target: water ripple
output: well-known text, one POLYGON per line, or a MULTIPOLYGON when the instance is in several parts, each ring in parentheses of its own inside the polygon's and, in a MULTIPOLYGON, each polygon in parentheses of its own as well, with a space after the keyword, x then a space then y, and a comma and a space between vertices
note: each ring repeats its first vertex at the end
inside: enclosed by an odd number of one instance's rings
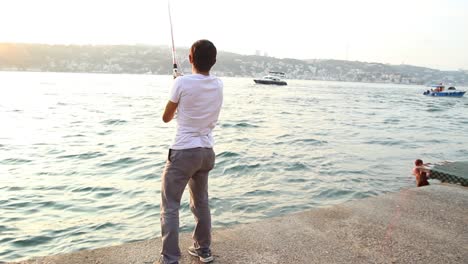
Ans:
POLYGON ((33 161, 28 159, 14 158, 8 158, 3 160, 2 161, 1 159, 0 164, 9 165, 21 165, 32 162, 33 161))
POLYGON ((117 160, 110 162, 100 164, 99 166, 104 167, 120 167, 127 166, 133 164, 138 163, 145 160, 146 159, 138 159, 130 157, 125 157, 127 158, 121 158, 117 160))
MULTIPOLYGON (((0 167, 2 184, 0 190, 0 259, 8 261, 100 247, 160 236, 160 211, 161 175, 164 169, 168 148, 174 138, 175 124, 160 122, 160 112, 147 110, 165 100, 171 80, 168 76, 34 73, 14 73, 21 77, 11 84, 0 78, 0 87, 12 87, 24 94, 34 94, 36 100, 29 101, 0 97, 1 112, 16 125, 4 127, 0 141, 0 167), (40 85, 44 81, 55 85, 40 85), (29 85, 32 79, 37 85, 29 85)), ((291 80, 288 87, 269 89, 253 85, 250 79, 225 78, 225 101, 218 125, 214 131, 216 142, 216 166, 210 174, 210 202, 214 228, 255 221, 287 213, 359 199, 415 186, 414 179, 410 174, 413 160, 419 157, 430 162, 466 159, 468 139, 461 131, 468 131, 466 114, 467 98, 430 98, 420 95, 424 87, 375 84, 291 80), (366 95, 357 98, 356 93, 366 95)), ((189 204, 189 194, 186 190, 183 197, 180 211, 181 229, 189 233, 195 228, 189 204)))
POLYGON ((118 119, 107 119, 109 120, 105 120, 101 122, 102 124, 107 125, 121 125, 127 123, 127 121, 126 120, 118 119))
POLYGON ((75 154, 65 155, 57 157, 57 158, 62 159, 62 158, 65 159, 71 158, 76 159, 85 159, 83 160, 97 158, 103 156, 107 155, 106 154, 101 152, 86 152, 88 153, 75 154))
POLYGON ((221 126, 224 128, 255 128, 260 127, 256 125, 251 123, 245 122, 240 122, 238 123, 223 123, 221 126))
POLYGON ((45 236, 36 236, 26 239, 18 239, 13 241, 12 244, 15 247, 27 247, 36 246, 47 243, 53 240, 54 239, 53 237, 45 236))

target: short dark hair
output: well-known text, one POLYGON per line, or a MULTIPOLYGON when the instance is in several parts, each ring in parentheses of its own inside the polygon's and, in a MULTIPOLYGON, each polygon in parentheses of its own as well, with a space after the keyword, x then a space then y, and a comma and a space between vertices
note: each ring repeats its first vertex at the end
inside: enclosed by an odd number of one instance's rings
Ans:
POLYGON ((418 166, 422 165, 423 163, 424 162, 420 159, 416 159, 418 160, 415 160, 415 165, 418 166))
POLYGON ((211 41, 204 39, 196 41, 191 48, 191 52, 193 63, 196 69, 200 71, 209 71, 216 62, 217 50, 213 43, 211 41))

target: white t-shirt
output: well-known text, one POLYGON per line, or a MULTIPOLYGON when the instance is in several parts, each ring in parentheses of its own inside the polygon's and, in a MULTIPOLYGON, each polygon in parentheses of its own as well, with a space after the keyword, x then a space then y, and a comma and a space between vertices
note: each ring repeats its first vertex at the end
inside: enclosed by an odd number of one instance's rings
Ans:
POLYGON ((223 100, 223 84, 220 79, 212 75, 208 76, 200 74, 183 75, 175 79, 171 93, 170 102, 178 103, 177 114, 177 133, 171 148, 176 150, 202 147, 211 149, 214 145, 214 139, 212 135, 212 131, 216 125, 223 100))

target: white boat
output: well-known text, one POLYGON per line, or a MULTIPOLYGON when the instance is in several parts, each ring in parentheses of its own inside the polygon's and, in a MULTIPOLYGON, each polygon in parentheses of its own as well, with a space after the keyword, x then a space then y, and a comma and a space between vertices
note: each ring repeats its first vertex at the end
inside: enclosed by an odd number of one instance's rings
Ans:
POLYGON ((285 73, 281 72, 278 72, 270 71, 268 75, 260 79, 254 79, 254 82, 258 84, 278 85, 287 85, 287 81, 286 83, 283 79, 285 77, 285 73))

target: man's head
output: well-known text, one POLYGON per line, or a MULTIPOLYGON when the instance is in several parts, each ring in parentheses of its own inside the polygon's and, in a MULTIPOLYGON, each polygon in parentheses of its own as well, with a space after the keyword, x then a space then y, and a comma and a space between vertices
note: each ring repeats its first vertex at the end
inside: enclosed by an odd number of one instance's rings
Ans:
POLYGON ((190 50, 190 61, 198 72, 209 72, 212 67, 216 62, 217 50, 213 43, 208 40, 199 40, 195 42, 192 46, 190 50))
POLYGON ((416 161, 415 159, 415 164, 416 166, 420 166, 423 165, 423 161, 421 159, 417 159, 416 161))

